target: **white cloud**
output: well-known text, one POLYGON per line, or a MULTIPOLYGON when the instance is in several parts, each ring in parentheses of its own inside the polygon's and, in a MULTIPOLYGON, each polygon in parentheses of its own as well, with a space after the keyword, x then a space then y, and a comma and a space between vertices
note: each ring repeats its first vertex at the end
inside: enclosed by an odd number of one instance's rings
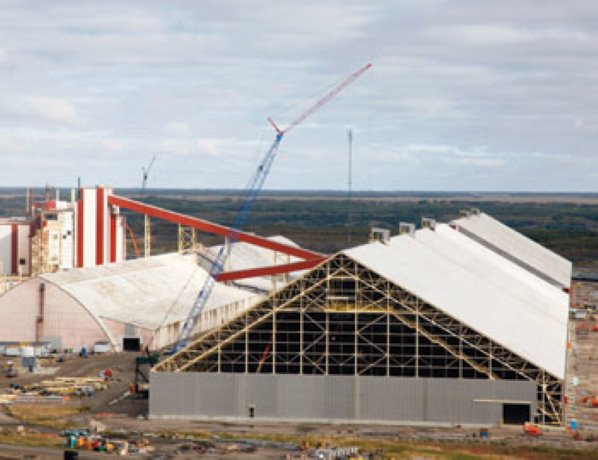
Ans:
POLYGON ((255 1, 225 0, 151 2, 136 0, 92 0, 88 2, 39 2, 34 9, 21 2, 9 2, 0 9, 0 108, 2 184, 44 183, 47 174, 71 182, 74 168, 91 181, 136 186, 140 167, 152 152, 164 157, 159 169, 162 186, 242 187, 273 138, 265 119, 270 115, 283 126, 348 74, 371 59, 374 68, 285 139, 268 183, 285 188, 342 188, 346 145, 346 126, 355 130, 356 182, 366 188, 463 188, 462 175, 469 173, 468 189, 495 187, 505 190, 526 187, 528 176, 546 178, 544 188, 596 191, 594 152, 598 151, 598 92, 594 91, 598 48, 598 8, 593 2, 544 0, 540 9, 533 1, 478 2, 473 9, 469 0, 423 0, 363 2, 358 0, 255 1), (54 160, 25 178, 26 159, 42 154, 54 160))
POLYGON ((411 144, 401 147, 397 147, 391 152, 384 156, 387 161, 409 162, 413 163, 430 165, 446 163, 458 164, 483 168, 496 168, 504 166, 506 162, 502 154, 489 152, 486 146, 464 149, 457 146, 437 144, 411 144))
POLYGON ((220 156, 222 153, 222 148, 224 141, 220 139, 196 139, 196 146, 201 154, 206 154, 212 156, 220 156))
POLYGON ((23 112, 28 113, 32 113, 48 121, 63 123, 71 123, 77 120, 77 112, 73 104, 63 99, 40 96, 27 96, 22 99, 23 106, 19 109, 23 112))
POLYGON ((107 150, 114 152, 122 152, 125 148, 125 144, 123 141, 116 139, 105 139, 101 141, 101 146, 107 150))
POLYGON ((186 136, 190 134, 190 129, 188 124, 187 123, 177 122, 169 122, 165 127, 166 131, 171 134, 183 136, 186 136))
POLYGON ((524 43, 532 39, 533 35, 527 30, 511 26, 492 24, 477 24, 473 25, 461 25, 441 26, 433 27, 427 30, 427 34, 430 38, 452 41, 461 41, 470 46, 476 46, 480 47, 491 46, 512 45, 524 43))

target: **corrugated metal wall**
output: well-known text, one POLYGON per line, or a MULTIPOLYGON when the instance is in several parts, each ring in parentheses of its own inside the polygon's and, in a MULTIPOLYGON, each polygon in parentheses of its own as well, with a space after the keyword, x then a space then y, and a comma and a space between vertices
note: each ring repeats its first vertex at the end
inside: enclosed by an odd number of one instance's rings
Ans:
POLYGON ((12 234, 12 224, 6 225, 0 225, 0 274, 11 274, 12 262, 12 242, 11 238, 12 234))
POLYGON ((533 414, 536 409, 536 387, 532 381, 505 381, 378 377, 230 374, 200 373, 173 373, 151 372, 150 417, 158 418, 207 419, 249 419, 250 406, 254 408, 255 419, 260 420, 371 422, 413 422, 491 424, 500 423, 502 416, 502 402, 529 402, 533 414))
POLYGON ((19 275, 19 266, 21 270, 21 275, 28 275, 30 272, 30 243, 29 239, 30 227, 30 223, 14 222, 9 221, 0 223, 0 275, 19 275), (16 249, 16 254, 12 254, 14 249, 16 249), (20 264, 22 258, 25 264, 20 264))

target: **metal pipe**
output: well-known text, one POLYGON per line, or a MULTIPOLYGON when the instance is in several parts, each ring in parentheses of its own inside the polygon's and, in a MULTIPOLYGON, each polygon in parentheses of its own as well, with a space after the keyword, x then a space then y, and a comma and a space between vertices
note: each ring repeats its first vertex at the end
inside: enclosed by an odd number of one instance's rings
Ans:
POLYGON ((36 319, 36 326, 35 341, 40 342, 42 338, 43 334, 44 311, 45 303, 45 283, 40 283, 39 288, 39 304, 38 315, 36 319))

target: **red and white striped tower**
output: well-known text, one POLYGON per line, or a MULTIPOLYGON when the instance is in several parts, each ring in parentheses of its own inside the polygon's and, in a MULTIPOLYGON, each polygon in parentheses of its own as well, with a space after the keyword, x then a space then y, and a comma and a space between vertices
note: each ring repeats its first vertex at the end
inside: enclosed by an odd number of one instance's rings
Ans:
POLYGON ((108 196, 112 194, 112 189, 100 186, 93 188, 80 188, 77 206, 76 233, 76 266, 80 268, 119 262, 125 259, 124 245, 124 218, 120 215, 118 207, 108 205, 108 196))

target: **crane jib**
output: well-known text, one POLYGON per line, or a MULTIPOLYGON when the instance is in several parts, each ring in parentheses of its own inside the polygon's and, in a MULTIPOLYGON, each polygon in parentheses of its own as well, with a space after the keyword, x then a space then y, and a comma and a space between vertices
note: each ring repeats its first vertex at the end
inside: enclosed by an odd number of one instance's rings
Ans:
MULTIPOLYGON (((250 210, 266 179, 279 146, 285 134, 300 124, 331 100, 373 66, 368 64, 352 74, 289 124, 286 129, 281 130, 271 118, 267 119, 276 131, 275 139, 252 177, 245 191, 240 209, 229 231, 226 236, 230 243, 237 241, 239 234, 247 220, 250 210)), ((221 248, 213 264, 201 290, 197 297, 191 310, 181 330, 175 348, 177 352, 185 345, 192 334, 212 292, 218 276, 223 271, 224 263, 228 255, 224 244, 221 248)))

